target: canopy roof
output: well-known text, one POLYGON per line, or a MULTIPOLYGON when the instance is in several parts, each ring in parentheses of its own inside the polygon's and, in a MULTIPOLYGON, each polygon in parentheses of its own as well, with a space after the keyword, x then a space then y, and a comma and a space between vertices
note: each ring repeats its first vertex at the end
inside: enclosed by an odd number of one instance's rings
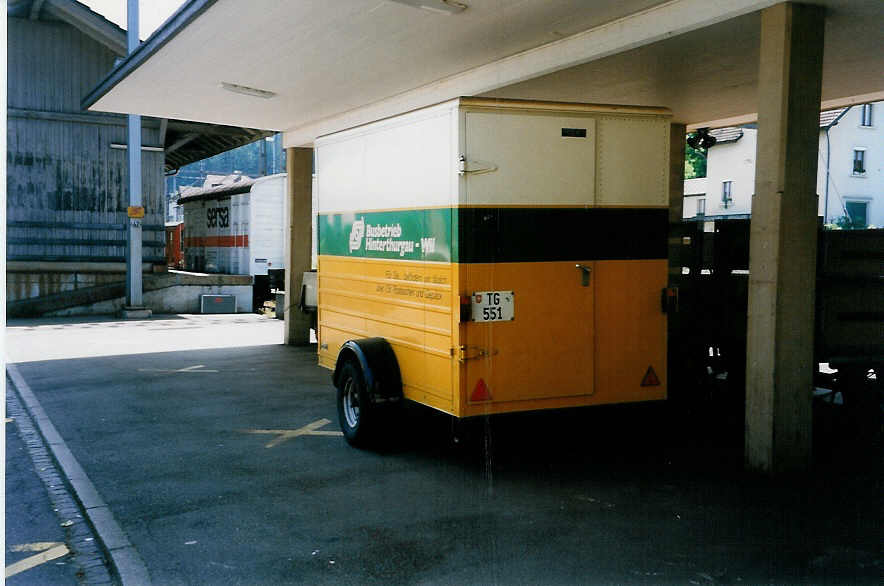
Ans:
MULTIPOLYGON (((270 131, 247 127, 213 124, 198 124, 185 120, 168 119, 173 117, 159 115, 167 121, 158 123, 164 128, 162 145, 165 159, 165 171, 172 171, 186 165, 244 145, 274 134, 270 131)), ((72 26, 87 36, 102 44, 121 57, 127 53, 126 31, 76 0, 9 0, 6 14, 11 17, 44 21, 60 21, 72 26)))
MULTIPOLYGON (((309 144, 317 136, 463 95, 663 106, 672 109, 675 120, 694 126, 721 126, 754 120, 756 107, 760 10, 777 3, 773 0, 666 0, 445 0, 301 0, 297 2, 217 0, 190 0, 86 98, 84 105, 94 109, 286 131, 286 146, 309 144)), ((879 0, 816 0, 827 8, 822 106, 829 108, 884 98, 884 4, 879 0)))

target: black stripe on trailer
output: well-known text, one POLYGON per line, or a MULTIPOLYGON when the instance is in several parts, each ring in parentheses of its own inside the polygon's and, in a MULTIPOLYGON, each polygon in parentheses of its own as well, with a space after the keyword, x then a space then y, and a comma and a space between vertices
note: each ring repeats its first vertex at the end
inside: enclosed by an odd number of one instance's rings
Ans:
POLYGON ((667 241, 669 210, 664 208, 520 208, 470 207, 457 209, 458 239, 458 260, 462 263, 526 262, 581 260, 617 260, 666 259, 668 255, 667 241))

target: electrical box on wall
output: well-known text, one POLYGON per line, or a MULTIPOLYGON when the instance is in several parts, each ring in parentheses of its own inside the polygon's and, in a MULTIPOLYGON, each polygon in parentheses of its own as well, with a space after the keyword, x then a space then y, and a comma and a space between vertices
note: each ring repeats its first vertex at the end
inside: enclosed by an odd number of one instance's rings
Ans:
POLYGON ((216 295, 200 295, 200 312, 203 314, 219 314, 236 313, 236 295, 218 294, 216 295))

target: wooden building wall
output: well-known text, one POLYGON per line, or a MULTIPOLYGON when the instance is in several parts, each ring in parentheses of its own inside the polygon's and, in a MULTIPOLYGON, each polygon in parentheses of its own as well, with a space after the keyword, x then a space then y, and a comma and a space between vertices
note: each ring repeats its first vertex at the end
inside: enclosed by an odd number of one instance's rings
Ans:
MULTIPOLYGON (((116 263, 125 262, 128 191, 127 151, 111 148, 111 143, 126 143, 126 117, 80 111, 80 99, 110 72, 117 54, 65 23, 8 18, 7 233, 7 259, 13 267, 29 262, 44 261, 71 263, 116 263)), ((163 153, 142 152, 142 194, 145 207, 143 261, 164 264, 163 153)), ((145 145, 159 145, 159 126, 154 120, 144 123, 142 140, 145 145)), ((18 291, 8 291, 10 300, 47 292, 30 286, 18 291)))

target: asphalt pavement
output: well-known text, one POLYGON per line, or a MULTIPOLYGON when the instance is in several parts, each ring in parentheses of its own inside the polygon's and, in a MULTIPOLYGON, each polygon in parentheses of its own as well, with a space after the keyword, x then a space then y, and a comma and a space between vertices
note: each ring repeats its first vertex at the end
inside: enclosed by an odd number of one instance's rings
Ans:
POLYGON ((6 543, 5 558, 7 568, 12 567, 16 573, 5 578, 8 586, 21 585, 78 585, 75 565, 70 563, 70 554, 66 544, 66 535, 54 512, 45 487, 37 476, 25 446, 12 425, 6 423, 6 511, 5 534, 6 543), (55 550, 64 554, 54 559, 32 565, 26 561, 42 551, 46 551, 64 545, 64 550, 55 550))
POLYGON ((64 478, 58 469, 42 437, 14 391, 7 386, 6 408, 5 515, 5 583, 11 586, 52 586, 73 585, 99 586, 112 584, 111 572, 101 547, 64 478))
POLYGON ((159 316, 138 323, 103 319, 10 321, 7 332, 7 353, 146 566, 154 584, 633 584, 880 583, 883 566, 881 462, 868 467, 813 474, 796 481, 777 483, 743 474, 734 455, 717 451, 713 425, 699 437, 673 429, 662 406, 587 409, 499 417, 475 422, 453 435, 449 418, 421 408, 409 408, 405 422, 382 451, 353 450, 339 435, 330 373, 316 366, 315 347, 284 347, 280 322, 257 316, 159 316))

